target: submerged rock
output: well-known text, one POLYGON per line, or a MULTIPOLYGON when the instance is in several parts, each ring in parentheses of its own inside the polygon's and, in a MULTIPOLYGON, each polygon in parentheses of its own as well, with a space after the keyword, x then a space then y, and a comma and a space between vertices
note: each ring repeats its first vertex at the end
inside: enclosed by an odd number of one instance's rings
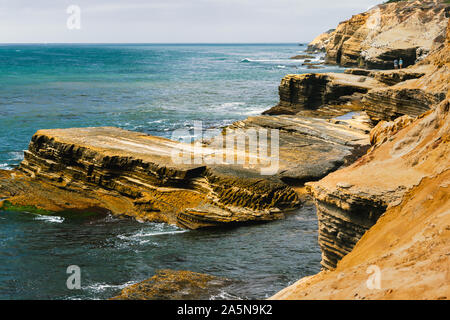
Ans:
POLYGON ((209 300, 215 297, 223 299, 226 287, 230 285, 232 281, 228 279, 213 276, 189 271, 176 271, 168 270, 158 270, 154 276, 148 279, 133 285, 124 288, 118 296, 111 299, 114 300, 209 300))

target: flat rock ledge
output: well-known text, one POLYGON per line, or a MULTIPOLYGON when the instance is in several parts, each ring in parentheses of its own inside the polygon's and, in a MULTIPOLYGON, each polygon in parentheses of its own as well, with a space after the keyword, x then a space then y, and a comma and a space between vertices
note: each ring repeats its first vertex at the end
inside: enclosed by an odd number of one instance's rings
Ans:
MULTIPOLYGON (((172 152, 188 150, 193 146, 166 139, 112 127, 98 127, 94 128, 83 128, 40 130, 33 137, 19 170, 30 178, 21 177, 24 186, 3 197, 14 204, 32 205, 46 209, 70 210, 74 207, 97 207, 104 208, 113 214, 131 216, 141 220, 166 222, 193 229, 234 223, 266 221, 282 218, 284 210, 292 209, 300 205, 297 195, 291 188, 275 177, 264 177, 255 169, 232 168, 234 166, 175 163, 172 152), (77 204, 70 201, 62 201, 58 198, 70 198, 70 193, 77 194, 77 204), (46 201, 50 193, 51 203, 46 201)), ((201 148, 201 152, 208 153, 212 150, 201 148)))
MULTIPOLYGON (((357 113, 351 119, 341 120, 331 118, 349 110, 319 110, 315 115, 285 116, 258 116, 239 121, 228 127, 223 139, 213 139, 189 144, 112 127, 99 127, 40 130, 33 136, 20 167, 12 171, 0 171, 0 196, 4 208, 16 207, 28 210, 107 212, 114 215, 131 217, 144 221, 164 222, 191 229, 270 221, 284 218, 284 214, 301 206, 302 201, 291 185, 302 185, 308 181, 317 181, 331 172, 354 161, 370 147, 369 141, 370 121, 365 113, 357 113), (223 141, 229 138, 238 140, 243 130, 263 131, 270 133, 274 130, 278 132, 277 143, 279 152, 274 159, 275 171, 268 174, 263 170, 269 164, 259 150, 235 150, 231 153, 234 159, 245 158, 243 163, 227 162, 223 141), (195 161, 193 154, 200 154, 200 161, 195 161), (186 151, 189 158, 178 158, 173 155, 186 157, 186 151)), ((272 135, 268 133, 267 148, 272 149, 272 135)))

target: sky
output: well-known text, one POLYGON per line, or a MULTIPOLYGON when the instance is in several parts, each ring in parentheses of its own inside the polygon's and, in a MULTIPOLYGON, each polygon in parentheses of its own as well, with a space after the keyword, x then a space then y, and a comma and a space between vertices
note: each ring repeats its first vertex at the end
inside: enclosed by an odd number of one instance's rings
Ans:
POLYGON ((381 2, 381 0, 0 0, 0 43, 280 43, 309 42, 317 35, 331 28, 355 14, 365 11, 370 7, 381 2), (75 11, 66 12, 70 6, 75 6, 75 11))

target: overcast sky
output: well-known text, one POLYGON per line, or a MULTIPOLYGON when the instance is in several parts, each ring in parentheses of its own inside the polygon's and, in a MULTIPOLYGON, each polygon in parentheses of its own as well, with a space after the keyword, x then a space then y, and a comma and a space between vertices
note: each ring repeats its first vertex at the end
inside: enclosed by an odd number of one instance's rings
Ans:
POLYGON ((370 6, 380 3, 382 0, 145 0, 0 0, 0 43, 49 43, 62 42, 66 43, 83 42, 108 43, 135 42, 177 43, 186 42, 204 43, 269 42, 308 42, 322 32, 334 27, 341 21, 348 19, 353 15, 367 10, 370 6), (81 29, 69 30, 66 24, 70 15, 66 11, 70 5, 77 5, 81 10, 81 29))

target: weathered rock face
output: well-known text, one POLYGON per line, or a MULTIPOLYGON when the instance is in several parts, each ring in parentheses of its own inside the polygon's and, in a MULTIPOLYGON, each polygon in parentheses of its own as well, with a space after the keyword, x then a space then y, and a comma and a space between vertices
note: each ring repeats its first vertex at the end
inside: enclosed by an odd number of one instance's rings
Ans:
POLYGON ((426 72, 422 71, 415 69, 392 70, 386 71, 376 71, 364 69, 347 69, 344 73, 349 74, 371 77, 382 83, 387 84, 385 85, 391 86, 408 80, 422 78, 426 72))
POLYGON ((301 185, 309 181, 316 181, 342 166, 349 165, 367 150, 369 145, 368 134, 371 128, 370 120, 365 113, 357 113, 350 119, 337 121, 334 117, 338 111, 340 116, 353 110, 342 108, 332 110, 323 108, 315 111, 304 112, 294 116, 289 115, 279 116, 259 116, 251 117, 243 121, 236 122, 231 128, 238 130, 257 130, 261 128, 275 129, 279 131, 279 170, 275 177, 290 184, 301 185))
POLYGON ((209 275, 187 271, 163 270, 158 270, 154 276, 144 281, 127 287, 122 290, 121 294, 111 299, 114 300, 208 300, 221 293, 221 291, 233 282, 230 280, 209 275))
MULTIPOLYGON (((284 212, 302 205, 298 195, 287 183, 302 184, 306 181, 317 180, 339 167, 350 163, 368 148, 370 124, 367 116, 362 115, 345 121, 331 121, 332 116, 315 117, 278 117, 260 116, 237 122, 221 135, 204 143, 188 144, 111 127, 40 130, 33 137, 19 171, 4 172, 0 176, 0 196, 11 204, 17 206, 33 206, 39 209, 53 211, 92 210, 134 217, 142 220, 167 222, 191 229, 281 219, 284 212), (247 130, 266 133, 270 129, 277 129, 276 145, 272 143, 272 134, 267 135, 268 152, 246 149, 232 149, 231 155, 233 159, 227 159, 229 148, 224 146, 224 141, 238 141, 247 130), (271 156, 272 145, 277 148, 269 167, 273 172, 263 172, 267 167, 265 156, 271 156), (245 159, 242 163, 237 164, 236 159, 245 159)), ((346 113, 340 109, 337 114, 346 113)))
POLYGON ((449 264, 448 250, 450 243, 450 101, 448 96, 446 101, 415 119, 404 116, 393 122, 381 122, 372 130, 371 139, 373 146, 368 153, 352 165, 329 175, 320 181, 309 185, 316 199, 319 218, 319 242, 323 251, 323 266, 328 269, 336 269, 332 271, 323 271, 316 275, 304 278, 275 295, 273 299, 450 299, 449 264), (370 272, 378 272, 380 282, 366 285, 370 272), (385 208, 386 212, 379 212, 385 208))
POLYGON ((279 91, 280 101, 278 105, 264 112, 263 114, 273 115, 286 114, 295 114, 302 110, 313 110, 317 109, 321 106, 329 104, 343 103, 339 100, 343 97, 350 96, 356 93, 367 93, 371 88, 378 87, 384 87, 384 84, 370 77, 365 77, 349 74, 337 74, 328 73, 324 74, 314 74, 288 75, 283 78, 279 87, 279 91))
POLYGON ((326 32, 321 34, 314 39, 313 41, 308 44, 306 51, 311 53, 316 52, 325 52, 326 47, 329 42, 331 36, 335 29, 331 29, 326 32))
MULTIPOLYGON (((236 223, 274 220, 283 216, 281 211, 293 208, 300 204, 295 192, 280 180, 275 177, 264 177, 255 169, 234 169, 227 165, 183 164, 173 162, 172 152, 192 146, 164 139, 110 127, 90 128, 40 130, 33 137, 20 169, 34 179, 73 192, 82 193, 86 199, 95 199, 96 204, 116 214, 128 215, 145 220, 153 220, 175 223, 188 228, 194 228, 236 223), (127 205, 118 206, 110 198, 119 199, 127 205)), ((35 193, 31 199, 25 195, 15 193, 6 197, 9 201, 20 204, 42 206, 46 203, 35 193)), ((201 148, 202 152, 210 154, 212 150, 201 148)), ((84 201, 80 201, 79 205, 83 206, 84 201)), ((70 209, 62 206, 61 210, 70 209)), ((58 198, 58 193, 52 199, 58 198)))
POLYGON ((440 174, 449 169, 450 134, 449 101, 447 100, 432 112, 430 111, 412 123, 406 118, 401 118, 391 125, 385 122, 379 123, 371 137, 371 141, 375 144, 371 151, 349 167, 330 174, 320 181, 308 184, 311 192, 315 199, 318 212, 319 224, 319 241, 323 254, 322 265, 326 268, 331 269, 335 268, 339 260, 351 251, 357 242, 388 208, 399 204, 406 192, 419 184, 422 179, 440 174))
POLYGON ((419 184, 404 195, 402 203, 387 210, 374 226, 364 234, 353 250, 340 261, 336 269, 332 271, 323 271, 316 275, 304 278, 275 295, 272 299, 299 299, 374 300, 450 300, 450 258, 447 251, 450 246, 450 169, 435 176, 422 179, 419 184), (376 278, 374 272, 379 272, 379 282, 369 280, 376 278))
POLYGON ((372 119, 376 121, 383 120, 392 120, 399 116, 404 115, 417 116, 444 100, 446 95, 450 88, 450 24, 448 22, 446 32, 447 35, 443 45, 439 47, 418 65, 404 70, 377 72, 371 72, 372 76, 382 82, 387 83, 392 83, 398 81, 395 79, 403 80, 388 88, 374 88, 367 93, 362 100, 364 108, 372 119))
POLYGON ((349 69, 343 74, 320 74, 288 75, 282 80, 279 88, 280 100, 279 104, 264 113, 268 114, 295 114, 302 110, 312 110, 327 104, 341 104, 349 102, 360 104, 374 122, 385 120, 389 121, 403 115, 417 116, 443 101, 450 87, 450 59, 449 42, 450 26, 447 22, 446 36, 441 46, 436 46, 435 50, 426 58, 417 65, 401 70, 380 71, 361 69, 349 69))
POLYGON ((445 98, 445 93, 435 93, 437 94, 428 93, 421 89, 395 88, 388 89, 372 90, 365 95, 362 101, 364 108, 373 121, 387 120, 389 121, 394 119, 403 115, 417 116, 430 109, 430 107, 437 104, 445 98))
POLYGON ((381 69, 393 69, 393 61, 402 57, 405 67, 415 64, 417 60, 422 59, 445 39, 445 29, 448 18, 445 14, 445 9, 448 5, 444 1, 438 0, 419 1, 402 1, 394 3, 379 5, 366 12, 354 16, 350 19, 341 23, 331 35, 326 46, 326 62, 338 64, 345 66, 356 66, 363 65, 368 68, 381 69))

